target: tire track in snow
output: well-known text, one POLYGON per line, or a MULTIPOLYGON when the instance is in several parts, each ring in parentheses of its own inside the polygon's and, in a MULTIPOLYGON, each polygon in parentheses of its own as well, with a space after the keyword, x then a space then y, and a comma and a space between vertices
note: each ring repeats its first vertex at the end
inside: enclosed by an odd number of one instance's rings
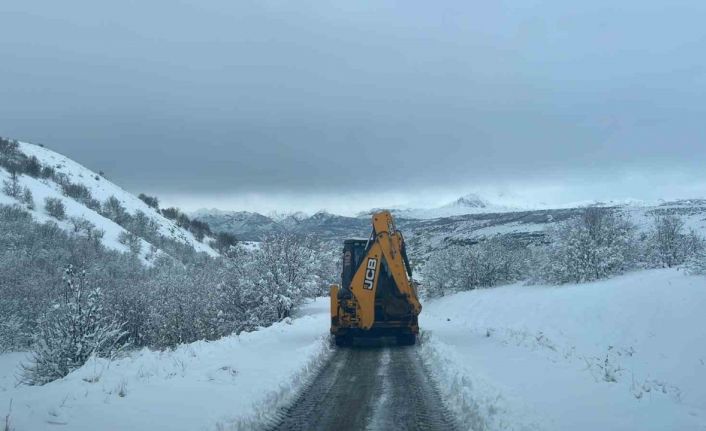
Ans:
POLYGON ((280 431, 289 430, 366 430, 371 431, 397 429, 402 430, 457 430, 455 421, 443 404, 438 390, 426 370, 416 347, 391 347, 339 349, 308 388, 290 408, 284 411, 282 420, 272 429, 280 431))

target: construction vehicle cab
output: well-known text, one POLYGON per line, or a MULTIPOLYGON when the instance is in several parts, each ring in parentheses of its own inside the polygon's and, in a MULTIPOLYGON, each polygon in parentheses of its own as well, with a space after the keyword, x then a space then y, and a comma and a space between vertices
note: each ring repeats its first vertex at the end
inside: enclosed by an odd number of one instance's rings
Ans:
POLYGON ((350 345, 354 337, 374 337, 395 336, 400 344, 414 344, 419 331, 417 319, 421 309, 416 290, 411 280, 412 272, 407 256, 403 236, 396 228, 391 214, 387 211, 380 211, 372 215, 373 229, 370 237, 366 239, 349 239, 344 241, 341 285, 331 285, 331 332, 339 346, 350 345))

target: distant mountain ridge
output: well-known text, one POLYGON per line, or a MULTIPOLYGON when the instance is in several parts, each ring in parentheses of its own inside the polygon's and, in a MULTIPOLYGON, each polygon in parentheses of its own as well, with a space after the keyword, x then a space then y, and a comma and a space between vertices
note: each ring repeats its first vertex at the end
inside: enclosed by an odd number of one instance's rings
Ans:
MULTIPOLYGON (((566 208, 514 209, 506 207, 492 207, 482 200, 465 196, 448 205, 455 210, 467 212, 460 215, 452 211, 443 216, 419 218, 410 217, 411 213, 393 209, 398 226, 404 233, 409 245, 410 254, 422 258, 434 250, 454 244, 471 244, 497 236, 509 238, 528 244, 544 244, 546 228, 581 214, 586 206, 597 206, 613 208, 622 212, 642 230, 648 229, 652 222, 652 216, 659 214, 674 214, 683 218, 688 229, 693 229, 706 236, 706 199, 688 199, 650 203, 631 201, 621 203, 605 202, 588 202, 584 205, 566 208)), ((257 213, 243 212, 199 211, 193 216, 209 223, 215 232, 223 229, 243 240, 258 241, 268 232, 286 231, 303 234, 310 234, 325 240, 338 241, 351 237, 366 237, 370 232, 370 220, 367 212, 354 217, 341 216, 322 211, 308 217, 298 213, 291 218, 285 216, 275 220, 257 213)))
POLYGON ((477 194, 472 193, 463 196, 453 201, 439 207, 433 208, 392 209, 392 213, 400 217, 414 219, 433 219, 437 218, 471 214, 490 213, 498 213, 525 210, 526 208, 515 206, 502 205, 491 202, 488 198, 483 198, 477 194))
POLYGON ((367 235, 370 224, 368 219, 335 215, 324 211, 320 211, 310 216, 300 212, 287 215, 278 214, 273 217, 254 212, 211 210, 202 209, 191 213, 194 218, 208 223, 212 230, 216 232, 227 232, 233 234, 241 241, 258 241, 268 234, 286 231, 301 234, 314 234, 326 240, 338 238, 349 234, 358 235, 367 235))

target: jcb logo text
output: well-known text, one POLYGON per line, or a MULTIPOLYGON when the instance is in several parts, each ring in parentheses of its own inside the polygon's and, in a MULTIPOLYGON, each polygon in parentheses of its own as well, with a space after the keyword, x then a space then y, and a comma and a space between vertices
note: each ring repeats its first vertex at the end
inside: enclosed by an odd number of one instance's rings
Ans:
POLYGON ((369 258, 367 264, 365 275, 364 284, 364 288, 368 290, 372 290, 375 277, 375 273, 377 268, 377 259, 373 258, 369 258))

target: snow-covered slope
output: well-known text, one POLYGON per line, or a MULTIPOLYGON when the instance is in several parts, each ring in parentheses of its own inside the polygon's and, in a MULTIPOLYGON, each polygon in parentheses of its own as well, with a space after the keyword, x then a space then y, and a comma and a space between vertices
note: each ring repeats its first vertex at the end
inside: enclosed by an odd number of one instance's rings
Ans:
POLYGON ((519 285, 460 293, 425 304, 420 323, 425 332, 423 348, 440 382, 440 387, 453 409, 477 429, 502 430, 706 430, 706 277, 685 275, 677 270, 651 270, 628 274, 614 279, 581 285, 556 287, 519 285))
MULTIPOLYGON (((447 247, 453 244, 473 244, 488 238, 497 237, 509 238, 525 243, 543 244, 546 240, 546 230, 556 224, 579 215, 584 211, 583 207, 570 208, 471 214, 433 219, 419 220, 399 220, 398 225, 403 231, 409 243, 409 251, 412 256, 422 260, 433 251, 447 247)), ((614 206, 609 207, 622 213, 637 226, 638 230, 644 233, 653 227, 655 215, 675 215, 683 219, 687 229, 692 229, 698 234, 706 238, 706 199, 693 199, 646 205, 634 203, 629 205, 614 206)))
POLYGON ((92 360, 66 377, 43 386, 15 386, 17 367, 27 354, 15 353, 0 355, 0 418, 4 419, 13 401, 9 416, 12 429, 37 431, 62 429, 75 431, 118 430, 148 431, 157 430, 185 431, 202 430, 251 430, 271 419, 277 408, 291 401, 297 390, 328 356, 330 350, 327 337, 329 316, 328 298, 321 298, 299 310, 299 317, 250 333, 227 337, 213 342, 197 342, 179 347, 172 351, 157 352, 144 349, 112 362, 102 359, 92 360))
MULTIPOLYGON (((192 234, 160 214, 141 200, 100 175, 64 156, 41 146, 20 142, 19 150, 27 156, 35 156, 42 165, 51 167, 58 173, 66 175, 71 182, 85 186, 90 192, 93 198, 102 203, 112 196, 118 199, 128 212, 133 215, 139 210, 155 223, 161 235, 192 246, 195 250, 215 256, 217 253, 207 244, 197 241, 192 234)), ((68 219, 75 217, 85 219, 104 231, 103 242, 107 247, 121 251, 126 251, 127 247, 118 241, 118 237, 125 229, 82 203, 63 194, 60 186, 50 179, 38 179, 22 174, 19 178, 20 185, 30 189, 34 197, 35 207, 31 212, 34 218, 39 221, 53 220, 66 229, 73 229, 68 219), (44 212, 44 199, 48 197, 57 198, 63 202, 66 209, 67 221, 57 221, 44 212)), ((15 199, 0 192, 0 203, 8 204, 17 203, 15 199)), ((9 178, 9 172, 0 167, 0 183, 9 178)), ((143 256, 150 250, 149 244, 142 238, 143 245, 142 250, 143 256)))

